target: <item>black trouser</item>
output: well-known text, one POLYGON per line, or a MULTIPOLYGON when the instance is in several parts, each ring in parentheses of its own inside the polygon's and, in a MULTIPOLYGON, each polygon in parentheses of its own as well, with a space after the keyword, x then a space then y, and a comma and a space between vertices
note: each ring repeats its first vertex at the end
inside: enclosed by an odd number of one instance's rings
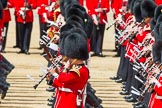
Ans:
MULTIPOLYGON (((132 84, 131 85, 135 88, 140 91, 140 87, 141 88, 143 84, 139 81, 136 79, 135 80, 135 76, 139 77, 142 81, 142 78, 138 72, 134 70, 133 71, 133 75, 132 84)), ((132 96, 133 98, 137 98, 139 96, 134 94, 132 96)))
POLYGON ((126 48, 125 46, 121 46, 121 50, 120 61, 119 68, 118 66, 117 76, 120 77, 125 81, 126 81, 127 77, 128 70, 129 60, 128 58, 125 58, 126 48))
POLYGON ((16 17, 15 17, 16 29, 16 46, 20 47, 19 32, 18 27, 18 22, 16 21, 16 17))
POLYGON ((46 33, 47 29, 47 23, 42 23, 41 18, 42 18, 39 14, 39 20, 40 32, 40 39, 43 35, 47 35, 42 31, 45 31, 46 33))
POLYGON ((0 66, 3 66, 6 70, 10 72, 14 67, 14 65, 9 62, 2 54, 1 57, 2 55, 2 60, 0 62, 0 66), (4 67, 3 65, 4 63, 4 67))
MULTIPOLYGON (((146 93, 146 95, 145 95, 143 103, 147 106, 149 105, 149 102, 151 97, 151 93, 149 92, 150 93, 146 93)), ((144 107, 147 108, 149 107, 144 107)))
POLYGON ((5 34, 3 38, 2 45, 2 50, 1 48, 2 51, 5 50, 6 42, 8 30, 9 22, 5 22, 4 25, 5 32, 4 30, 5 34))
POLYGON ((94 27, 94 34, 92 38, 92 42, 94 54, 95 53, 97 54, 102 53, 103 41, 105 28, 105 24, 99 24, 97 28, 96 24, 94 27), (98 28, 100 29, 97 29, 98 28))
MULTIPOLYGON (((117 42, 119 41, 115 39, 115 50, 117 51, 117 55, 120 55, 121 53, 121 46, 119 42, 117 42)), ((115 34, 118 35, 119 38, 120 35, 117 30, 115 26, 115 34)), ((115 38, 116 38, 116 37, 115 36, 115 38)))
POLYGON ((24 23, 26 24, 20 23, 18 23, 18 29, 19 33, 18 31, 19 35, 19 41, 20 45, 19 43, 21 51, 28 51, 30 46, 31 33, 32 31, 33 23, 31 22, 29 23, 24 23))
POLYGON ((5 91, 3 90, 7 90, 9 85, 7 84, 6 80, 8 72, 3 68, 1 66, 0 71, 0 90, 5 91))
POLYGON ((127 92, 128 90, 129 94, 131 90, 131 86, 133 82, 132 78, 133 80, 133 74, 134 76, 133 72, 133 68, 131 64, 130 65, 130 61, 129 64, 128 71, 126 83, 126 87, 125 88, 127 92))

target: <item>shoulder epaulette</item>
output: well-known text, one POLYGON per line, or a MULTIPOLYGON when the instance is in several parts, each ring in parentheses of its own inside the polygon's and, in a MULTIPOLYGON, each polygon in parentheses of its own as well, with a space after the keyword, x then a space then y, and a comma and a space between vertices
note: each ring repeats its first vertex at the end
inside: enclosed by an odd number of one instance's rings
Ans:
POLYGON ((80 76, 80 70, 81 66, 73 65, 73 67, 69 70, 72 71, 78 74, 79 78, 80 76))

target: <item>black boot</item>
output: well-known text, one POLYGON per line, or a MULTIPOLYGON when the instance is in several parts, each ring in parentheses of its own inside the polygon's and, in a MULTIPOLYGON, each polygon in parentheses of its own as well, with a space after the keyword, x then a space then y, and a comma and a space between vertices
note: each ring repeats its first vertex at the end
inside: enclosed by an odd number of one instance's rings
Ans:
POLYGON ((10 66, 10 71, 16 67, 12 64, 2 55, 2 60, 9 68, 10 66))
POLYGON ((1 99, 4 99, 5 98, 7 93, 8 87, 4 85, 0 85, 0 88, 2 91, 1 99))
POLYGON ((49 92, 54 92, 55 88, 56 87, 50 87, 45 90, 49 92))
POLYGON ((1 52, 4 53, 5 52, 4 49, 5 51, 6 41, 6 37, 4 37, 2 43, 2 47, 1 52))
POLYGON ((0 68, 0 77, 4 77, 5 76, 6 77, 9 73, 10 72, 5 69, 1 67, 0 68))

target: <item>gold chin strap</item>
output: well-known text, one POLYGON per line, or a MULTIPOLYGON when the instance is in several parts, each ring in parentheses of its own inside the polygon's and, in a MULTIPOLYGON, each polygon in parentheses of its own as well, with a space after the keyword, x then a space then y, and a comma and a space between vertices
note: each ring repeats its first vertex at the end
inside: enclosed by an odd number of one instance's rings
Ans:
POLYGON ((75 59, 71 62, 72 68, 69 70, 74 72, 77 73, 77 74, 80 78, 80 71, 79 70, 81 67, 74 64, 76 63, 78 59, 75 59))
POLYGON ((71 63, 71 65, 74 65, 75 63, 78 59, 74 59, 71 63))
POLYGON ((144 21, 145 23, 149 23, 150 22, 152 18, 145 18, 144 21))
POLYGON ((161 8, 161 12, 162 14, 162 10, 161 8))
POLYGON ((67 56, 63 56, 62 62, 63 61, 65 61, 69 58, 67 56))

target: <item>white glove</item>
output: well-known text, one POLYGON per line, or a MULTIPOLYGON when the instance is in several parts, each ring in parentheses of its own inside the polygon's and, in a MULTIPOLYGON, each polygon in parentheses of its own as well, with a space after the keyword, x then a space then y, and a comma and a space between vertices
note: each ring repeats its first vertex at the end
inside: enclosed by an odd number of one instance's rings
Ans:
POLYGON ((50 24, 47 26, 55 26, 53 27, 59 28, 59 27, 58 23, 57 23, 53 21, 49 21, 48 19, 47 23, 50 24))
POLYGON ((43 17, 45 20, 45 22, 48 22, 47 14, 45 13, 43 13, 43 17))
POLYGON ((25 18, 25 13, 21 10, 19 10, 20 15, 24 20, 25 18))
POLYGON ((19 10, 20 15, 23 16, 24 16, 24 12, 21 10, 19 10))
POLYGON ((45 10, 50 11, 50 7, 48 5, 47 7, 46 5, 45 10))
POLYGON ((2 33, 2 37, 6 37, 6 34, 5 36, 6 32, 6 27, 4 27, 2 33))
POLYGON ((49 10, 52 11, 56 3, 54 2, 50 5, 49 10))
POLYGON ((98 25, 98 23, 99 23, 95 14, 93 14, 92 17, 95 24, 98 25))
POLYGON ((149 83, 151 84, 155 83, 159 88, 161 86, 160 82, 154 77, 152 77, 149 79, 149 83))

